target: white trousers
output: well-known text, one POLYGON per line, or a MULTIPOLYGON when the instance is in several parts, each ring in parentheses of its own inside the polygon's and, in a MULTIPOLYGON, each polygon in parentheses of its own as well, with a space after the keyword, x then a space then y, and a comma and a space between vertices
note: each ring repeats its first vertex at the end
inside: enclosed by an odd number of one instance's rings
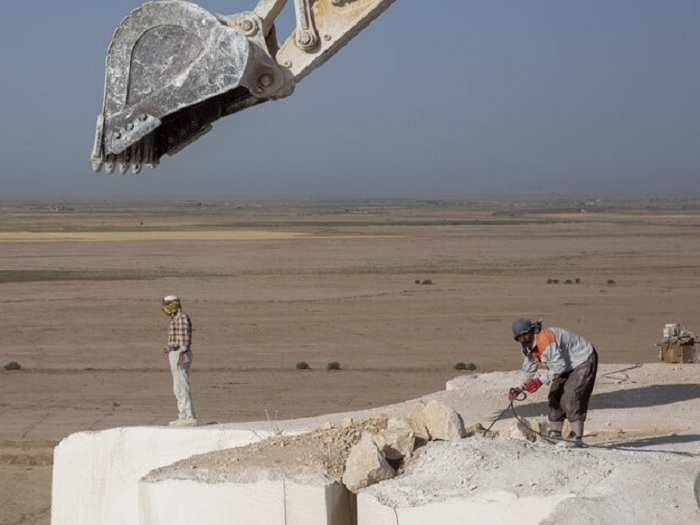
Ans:
POLYGON ((169 361, 173 379, 173 390, 177 403, 179 415, 178 419, 195 418, 194 410, 191 395, 189 380, 189 372, 193 357, 190 349, 185 354, 185 365, 183 369, 179 369, 177 363, 180 352, 172 351, 168 353, 169 361))

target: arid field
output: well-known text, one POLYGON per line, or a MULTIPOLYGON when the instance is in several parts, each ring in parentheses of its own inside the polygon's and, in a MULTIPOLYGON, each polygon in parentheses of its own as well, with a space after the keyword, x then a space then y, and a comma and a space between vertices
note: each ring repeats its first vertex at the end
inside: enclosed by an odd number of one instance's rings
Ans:
POLYGON ((428 202, 376 201, 317 203, 144 203, 139 205, 0 203, 0 298, 3 332, 0 354, 0 525, 49 525, 52 449, 68 433, 132 425, 164 425, 177 416, 167 361, 160 350, 166 339, 168 320, 159 308, 162 296, 177 293, 194 323, 193 397, 201 423, 287 419, 377 407, 441 390, 449 379, 472 372, 454 369, 457 363, 474 364, 477 372, 517 369, 521 358, 509 328, 516 316, 543 317, 546 324, 574 329, 594 342, 603 363, 658 363, 658 341, 665 323, 684 323, 691 332, 700 333, 700 202, 428 202), (327 370, 329 363, 338 363, 341 370, 327 370), (14 362, 22 369, 6 370, 14 362))

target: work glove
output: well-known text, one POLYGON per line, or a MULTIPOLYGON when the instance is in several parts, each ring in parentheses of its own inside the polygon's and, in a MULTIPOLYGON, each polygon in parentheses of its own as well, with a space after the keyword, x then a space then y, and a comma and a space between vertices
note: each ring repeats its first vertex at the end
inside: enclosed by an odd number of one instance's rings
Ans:
POLYGON ((543 383, 542 382, 539 378, 535 378, 527 381, 523 385, 525 389, 528 393, 534 393, 541 387, 543 383))
POLYGON ((519 387, 514 387, 509 390, 508 397, 509 402, 512 402, 518 400, 518 398, 522 392, 522 389, 519 387))

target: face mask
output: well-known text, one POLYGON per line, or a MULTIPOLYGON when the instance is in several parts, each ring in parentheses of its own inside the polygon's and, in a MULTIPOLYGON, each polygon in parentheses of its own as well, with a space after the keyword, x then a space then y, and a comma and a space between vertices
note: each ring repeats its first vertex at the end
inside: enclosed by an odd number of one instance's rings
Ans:
POLYGON ((177 312, 180 307, 180 306, 179 302, 171 301, 172 302, 165 303, 162 305, 162 309, 165 314, 167 315, 171 315, 177 312))

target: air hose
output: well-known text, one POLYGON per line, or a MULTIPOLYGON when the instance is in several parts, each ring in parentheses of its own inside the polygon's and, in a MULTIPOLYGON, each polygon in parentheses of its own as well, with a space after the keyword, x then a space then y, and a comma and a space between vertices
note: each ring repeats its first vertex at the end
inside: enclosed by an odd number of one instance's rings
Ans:
MULTIPOLYGON (((530 434, 538 436, 547 442, 554 444, 561 442, 567 442, 567 439, 550 437, 532 429, 528 422, 519 415, 515 409, 514 405, 514 401, 523 401, 527 399, 527 393, 513 388, 509 392, 511 401, 507 407, 494 419, 486 430, 485 433, 490 431, 496 423, 504 417, 508 411, 512 411, 513 416, 523 428, 527 429, 530 434)), ((582 442, 581 447, 586 448, 594 448, 608 450, 630 450, 640 452, 652 452, 690 457, 700 457, 700 454, 690 452, 659 450, 643 450, 611 444, 588 445, 582 442)), ((630 368, 635 368, 642 365, 636 365, 630 368)))
POLYGON ((514 417, 523 428, 528 429, 529 433, 539 436, 544 440, 551 443, 556 443, 560 441, 566 442, 567 440, 560 438, 553 438, 536 431, 532 429, 530 425, 520 416, 517 413, 514 406, 514 401, 525 401, 527 398, 527 392, 512 387, 509 392, 509 399, 511 399, 508 406, 494 419, 486 430, 488 433, 495 424, 495 423, 502 419, 508 411, 512 411, 514 417))
POLYGON ((527 393, 524 391, 515 388, 511 388, 509 392, 509 399, 511 400, 508 406, 500 413, 498 417, 494 419, 486 430, 486 432, 489 432, 496 422, 503 418, 508 411, 511 410, 515 418, 519 421, 521 420, 515 411, 513 403, 516 401, 523 401, 527 399, 527 393))

